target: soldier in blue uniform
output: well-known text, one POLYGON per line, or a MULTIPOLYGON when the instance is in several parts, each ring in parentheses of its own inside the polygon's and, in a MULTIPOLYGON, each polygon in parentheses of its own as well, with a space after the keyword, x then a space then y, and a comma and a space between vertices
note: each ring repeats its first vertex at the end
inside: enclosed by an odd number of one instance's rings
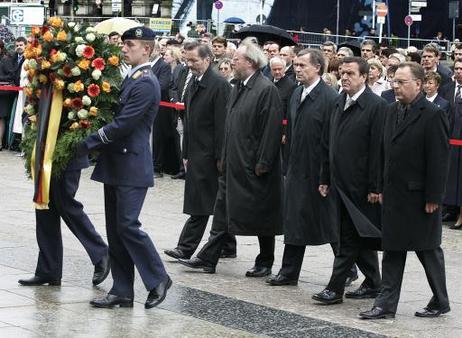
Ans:
POLYGON ((149 141, 151 130, 160 102, 160 86, 150 67, 149 56, 154 46, 155 33, 146 27, 136 27, 125 32, 122 37, 124 59, 132 68, 126 79, 122 83, 120 95, 120 106, 113 121, 86 138, 77 148, 77 153, 86 153, 93 150, 99 150, 100 154, 92 176, 93 180, 104 183, 106 225, 113 282, 113 286, 105 298, 92 300, 90 304, 96 307, 110 308, 118 305, 122 307, 132 307, 134 295, 134 267, 135 265, 149 294, 144 308, 151 308, 161 303, 172 283, 156 250, 149 236, 140 229, 141 223, 138 219, 148 188, 154 185, 152 158, 149 141))

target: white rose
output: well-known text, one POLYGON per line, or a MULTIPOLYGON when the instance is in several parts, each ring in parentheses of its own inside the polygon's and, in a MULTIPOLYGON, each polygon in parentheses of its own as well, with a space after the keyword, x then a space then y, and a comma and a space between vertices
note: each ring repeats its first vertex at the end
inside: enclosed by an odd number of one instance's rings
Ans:
POLYGON ((98 80, 99 80, 102 74, 103 73, 99 70, 94 70, 91 75, 92 75, 92 78, 97 81, 98 80))
POLYGON ((78 32, 80 29, 80 25, 78 24, 77 23, 74 27, 74 32, 78 32))
POLYGON ((77 76, 81 75, 81 73, 80 69, 76 66, 75 68, 74 66, 71 70, 71 72, 73 76, 77 76))
POLYGON ((82 37, 78 36, 74 38, 74 41, 77 43, 84 43, 84 39, 82 37))
POLYGON ((75 119, 76 115, 74 111, 70 111, 68 114, 68 118, 69 120, 73 120, 75 119))
POLYGON ((25 107, 24 111, 29 115, 33 115, 35 112, 34 106, 30 104, 29 104, 25 107))
POLYGON ((85 48, 86 48, 86 46, 81 44, 82 45, 78 45, 75 50, 76 55, 79 57, 81 57, 85 48))
POLYGON ((86 32, 89 33, 96 32, 96 29, 93 27, 91 26, 86 28, 86 32))
POLYGON ((68 27, 72 28, 75 27, 76 23, 74 22, 69 22, 68 25, 68 27))
POLYGON ((91 98, 89 96, 85 95, 82 98, 82 103, 86 106, 92 105, 91 104, 91 98))
POLYGON ((71 84, 68 84, 67 88, 69 92, 73 93, 75 92, 74 83, 69 83, 71 84))
POLYGON ((86 109, 82 109, 77 112, 77 117, 78 115, 79 119, 84 119, 88 118, 88 111, 86 109))
POLYGON ((91 42, 89 43, 93 42, 96 38, 95 34, 91 33, 87 33, 89 34, 86 34, 85 39, 89 42, 91 42))

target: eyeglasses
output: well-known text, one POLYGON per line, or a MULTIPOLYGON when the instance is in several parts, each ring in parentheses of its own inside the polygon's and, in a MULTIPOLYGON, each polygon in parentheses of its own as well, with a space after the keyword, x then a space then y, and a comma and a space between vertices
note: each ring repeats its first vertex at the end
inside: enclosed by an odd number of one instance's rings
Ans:
POLYGON ((397 79, 393 79, 389 81, 390 85, 392 86, 394 85, 401 86, 407 83, 412 81, 416 81, 418 79, 412 78, 414 79, 405 80, 397 79))

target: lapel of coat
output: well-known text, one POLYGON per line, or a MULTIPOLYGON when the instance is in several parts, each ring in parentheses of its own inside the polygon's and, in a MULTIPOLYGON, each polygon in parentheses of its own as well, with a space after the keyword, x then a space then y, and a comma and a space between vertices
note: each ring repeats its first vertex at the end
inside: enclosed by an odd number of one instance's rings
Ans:
POLYGON ((248 81, 246 85, 242 88, 241 88, 237 85, 233 87, 232 94, 232 102, 231 107, 234 107, 238 100, 246 90, 251 89, 256 80, 257 77, 261 76, 261 72, 257 70, 248 81))
POLYGON ((210 66, 209 67, 204 74, 200 82, 196 85, 194 85, 194 82, 196 78, 196 76, 195 76, 191 79, 189 85, 188 83, 189 88, 186 88, 192 92, 187 97, 188 102, 187 106, 191 106, 192 102, 199 91, 200 88, 206 88, 209 81, 210 73, 211 72, 213 71, 210 66))
MULTIPOLYGON (((425 101, 426 103, 426 98, 422 95, 420 99, 412 105, 410 109, 408 110, 406 119, 398 126, 394 128, 394 133, 392 139, 393 141, 400 135, 411 125, 417 120, 421 117, 421 111, 424 107, 425 101)), ((397 109, 399 109, 398 104, 394 110, 393 108, 395 119, 391 122, 396 124, 396 119, 397 109)))

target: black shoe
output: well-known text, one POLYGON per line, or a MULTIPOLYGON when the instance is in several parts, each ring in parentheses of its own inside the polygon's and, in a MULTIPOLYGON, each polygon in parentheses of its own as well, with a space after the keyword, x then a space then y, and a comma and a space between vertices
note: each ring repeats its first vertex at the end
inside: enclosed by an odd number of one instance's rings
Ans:
POLYGON ((347 278, 344 285, 346 286, 344 287, 347 287, 351 286, 352 283, 358 279, 358 275, 356 274, 357 275, 347 277, 347 278))
POLYGON ((178 262, 181 264, 194 269, 202 269, 206 273, 215 273, 216 269, 217 268, 213 265, 197 257, 193 257, 195 258, 187 259, 178 259, 178 262))
POLYGON ((462 230, 462 224, 454 224, 450 226, 449 225, 449 229, 458 230, 462 230))
POLYGON ((220 258, 236 258, 237 256, 238 255, 234 252, 235 253, 231 253, 223 252, 223 250, 220 256, 220 258))
POLYGON ((186 255, 181 249, 173 248, 175 249, 168 250, 164 250, 164 253, 169 256, 176 259, 188 259, 192 256, 190 255, 186 255))
POLYGON ((292 285, 295 286, 298 284, 298 280, 292 279, 289 278, 279 273, 275 276, 267 279, 266 281, 269 285, 274 286, 292 285))
POLYGON ((154 171, 154 178, 162 178, 164 176, 162 172, 160 172, 154 171))
POLYGON ((371 310, 362 312, 358 316, 362 319, 380 319, 395 318, 395 313, 387 311, 386 311, 380 307, 374 306, 371 310))
POLYGON ((357 299, 376 298, 378 294, 378 289, 370 288, 366 286, 361 285, 360 287, 353 291, 346 292, 345 295, 346 298, 357 299))
POLYGON ((50 286, 61 286, 61 279, 52 279, 44 278, 37 276, 35 276, 29 279, 22 279, 18 280, 18 283, 24 286, 38 286, 42 285, 47 284, 50 286))
POLYGON ((107 294, 104 298, 100 299, 95 299, 91 301, 90 302, 91 305, 95 307, 102 308, 112 308, 117 305, 121 307, 126 307, 130 308, 133 307, 133 299, 125 297, 118 296, 110 294, 107 294))
POLYGON ((101 283, 105 280, 108 275, 110 271, 110 262, 109 257, 110 256, 106 255, 95 265, 93 279, 92 277, 92 282, 95 286, 101 283))
POLYGON ((341 295, 333 291, 326 289, 324 289, 324 290, 318 293, 313 295, 312 298, 313 299, 327 305, 338 304, 343 302, 343 295, 341 295))
POLYGON ((415 316, 425 318, 431 318, 438 317, 443 314, 447 313, 451 310, 450 309, 449 307, 445 309, 434 309, 427 307, 426 307, 421 311, 419 311, 415 312, 415 316))
POLYGON ((185 172, 183 171, 178 172, 176 175, 171 176, 171 179, 185 179, 185 172))
POLYGON ((443 213, 442 217, 442 221, 445 222, 449 222, 456 221, 458 216, 457 214, 449 212, 445 212, 447 213, 443 213))
POLYGON ((168 275, 167 278, 157 286, 157 287, 150 291, 150 292, 145 303, 145 308, 147 309, 152 308, 158 305, 163 302, 167 294, 168 289, 170 288, 172 284, 172 280, 168 275))
POLYGON ((264 277, 270 275, 271 275, 271 268, 259 266, 254 266, 246 272, 245 276, 248 277, 264 277))

